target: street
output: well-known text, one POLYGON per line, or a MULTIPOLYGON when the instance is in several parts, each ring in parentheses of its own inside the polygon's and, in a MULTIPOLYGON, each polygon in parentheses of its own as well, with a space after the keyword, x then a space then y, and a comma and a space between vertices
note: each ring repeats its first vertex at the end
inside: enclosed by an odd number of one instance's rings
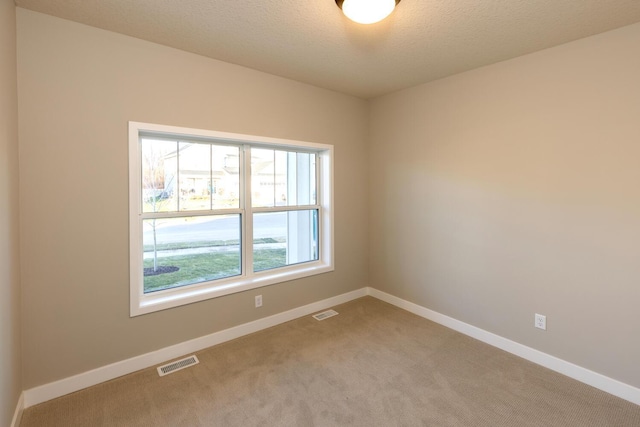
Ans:
MULTIPOLYGON (((158 244, 196 242, 222 240, 240 240, 240 218, 238 214, 229 216, 207 217, 197 217, 170 219, 156 219, 156 235, 158 244)), ((254 238, 286 238, 287 216, 283 211, 276 213, 266 213, 256 214, 254 218, 254 238)), ((153 241, 153 230, 148 219, 144 225, 143 242, 150 245, 153 241)))

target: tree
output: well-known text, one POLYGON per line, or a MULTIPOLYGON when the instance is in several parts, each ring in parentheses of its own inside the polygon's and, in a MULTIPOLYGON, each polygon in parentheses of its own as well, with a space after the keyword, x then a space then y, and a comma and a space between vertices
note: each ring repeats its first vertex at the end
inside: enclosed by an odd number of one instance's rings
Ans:
MULTIPOLYGON (((168 189, 171 188, 174 176, 166 176, 164 161, 167 153, 166 150, 158 149, 157 144, 151 140, 143 144, 142 153, 143 160, 142 171, 143 204, 149 204, 151 212, 159 212, 167 207, 170 195, 168 189)), ((157 235, 157 219, 153 218, 150 222, 153 238, 153 271, 158 272, 157 235)))

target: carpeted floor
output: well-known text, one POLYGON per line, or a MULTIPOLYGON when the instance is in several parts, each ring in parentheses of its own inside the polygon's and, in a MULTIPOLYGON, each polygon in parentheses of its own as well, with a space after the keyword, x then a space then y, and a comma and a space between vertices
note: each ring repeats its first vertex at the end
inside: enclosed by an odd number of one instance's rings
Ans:
POLYGON ((640 426, 640 407, 536 365, 370 297, 365 297, 334 308, 339 315, 320 322, 308 316, 197 353, 201 364, 160 378, 154 369, 147 369, 28 409, 24 412, 21 427, 70 426, 395 426, 640 426))

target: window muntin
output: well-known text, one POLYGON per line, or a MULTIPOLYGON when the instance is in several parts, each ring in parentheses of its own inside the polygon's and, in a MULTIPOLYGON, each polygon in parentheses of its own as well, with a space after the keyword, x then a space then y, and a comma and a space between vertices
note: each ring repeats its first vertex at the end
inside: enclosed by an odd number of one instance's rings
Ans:
POLYGON ((131 276, 131 314, 136 315, 279 282, 333 270, 332 240, 331 177, 332 147, 328 145, 169 127, 130 122, 131 276))

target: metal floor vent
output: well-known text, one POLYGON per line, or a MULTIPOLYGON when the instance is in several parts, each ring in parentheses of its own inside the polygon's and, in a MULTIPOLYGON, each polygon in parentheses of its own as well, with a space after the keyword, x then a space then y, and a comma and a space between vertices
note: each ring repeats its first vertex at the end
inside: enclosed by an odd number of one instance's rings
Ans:
POLYGON ((159 376, 163 376, 177 371, 199 363, 199 361, 195 355, 193 355, 186 358, 158 367, 157 369, 159 376))
POLYGON ((322 320, 326 319, 333 316, 338 315, 339 313, 333 310, 329 310, 313 315, 312 317, 319 321, 322 320))

